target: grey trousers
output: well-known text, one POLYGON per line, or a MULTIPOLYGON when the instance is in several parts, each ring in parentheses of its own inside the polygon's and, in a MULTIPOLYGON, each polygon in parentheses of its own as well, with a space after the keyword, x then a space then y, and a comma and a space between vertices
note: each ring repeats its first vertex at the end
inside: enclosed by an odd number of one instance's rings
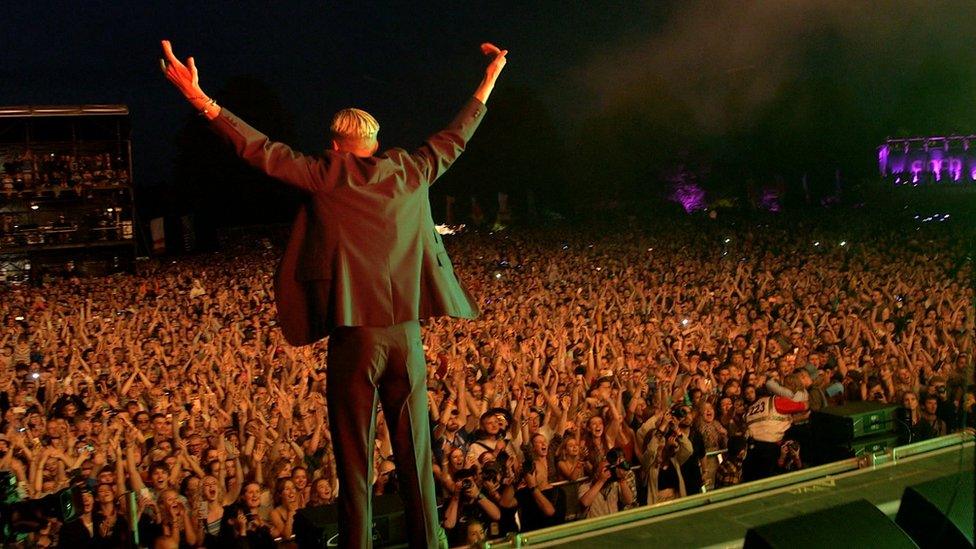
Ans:
POLYGON ((411 321, 388 327, 342 327, 334 329, 329 340, 327 394, 330 425, 339 481, 339 543, 342 548, 372 548, 372 511, 371 490, 377 402, 381 403, 390 432, 401 496, 405 505, 409 545, 413 548, 438 547, 439 525, 432 469, 432 456, 426 381, 426 367, 419 322, 411 321))

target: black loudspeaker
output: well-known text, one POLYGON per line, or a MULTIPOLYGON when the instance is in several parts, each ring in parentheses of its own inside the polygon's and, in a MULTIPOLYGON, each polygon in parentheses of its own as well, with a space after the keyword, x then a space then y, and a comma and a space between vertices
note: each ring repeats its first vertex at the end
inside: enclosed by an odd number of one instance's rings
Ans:
POLYGON ((338 523, 337 505, 331 505, 309 506, 298 510, 294 520, 293 529, 298 546, 302 549, 329 547, 337 547, 338 523))
POLYGON ((813 464, 821 464, 859 456, 865 453, 880 452, 897 445, 897 413, 899 406, 871 401, 858 401, 839 406, 830 406, 811 414, 812 444, 811 448, 802 448, 804 461, 813 464))
POLYGON ((872 401, 857 401, 840 406, 830 406, 811 414, 811 421, 819 439, 837 444, 849 444, 853 441, 863 437, 896 432, 898 405, 881 403, 872 401))
POLYGON ((887 549, 910 548, 918 547, 911 538, 874 505, 863 499, 808 514, 775 522, 749 529, 745 538, 744 549, 771 549, 775 548, 794 549, 828 547, 832 549, 850 548, 883 547, 887 549))
POLYGON ((898 433, 883 433, 875 436, 864 437, 845 443, 832 445, 826 444, 817 444, 812 453, 819 455, 810 462, 827 463, 864 455, 884 452, 898 445, 898 433))
POLYGON ((383 495, 373 497, 373 539, 374 547, 387 547, 407 544, 407 535, 404 505, 399 495, 383 495))
MULTIPOLYGON (((301 508, 296 514, 293 528, 299 548, 304 549, 338 547, 338 510, 336 505, 301 508)), ((402 500, 396 495, 373 496, 373 547, 386 547, 407 544, 406 525, 402 500)))
POLYGON ((915 540, 921 548, 934 547, 944 548, 965 547, 974 547, 974 486, 973 471, 944 477, 906 488, 903 494, 895 522, 915 540))

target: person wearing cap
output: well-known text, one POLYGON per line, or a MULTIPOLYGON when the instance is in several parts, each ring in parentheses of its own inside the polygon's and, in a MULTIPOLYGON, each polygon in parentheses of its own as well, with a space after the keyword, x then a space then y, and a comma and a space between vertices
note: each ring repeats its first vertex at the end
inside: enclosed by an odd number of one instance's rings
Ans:
POLYGON ((270 139, 221 106, 201 89, 194 58, 182 62, 174 55, 169 41, 162 41, 161 69, 170 81, 244 161, 300 191, 306 199, 298 214, 275 280, 278 322, 287 341, 294 346, 309 345, 329 336, 328 414, 340 482, 339 517, 345 527, 340 530, 339 545, 346 547, 372 546, 372 508, 369 486, 377 405, 381 401, 389 424, 407 518, 409 543, 414 547, 434 547, 446 544, 437 516, 427 395, 425 354, 421 342, 420 319, 442 316, 476 318, 480 312, 475 302, 458 281, 441 238, 432 221, 429 188, 462 153, 486 113, 485 104, 506 62, 507 51, 486 43, 480 49, 490 59, 481 83, 452 122, 414 151, 395 148, 379 153, 378 122, 368 112, 353 108, 338 112, 331 123, 331 149, 318 156, 304 155, 270 139))

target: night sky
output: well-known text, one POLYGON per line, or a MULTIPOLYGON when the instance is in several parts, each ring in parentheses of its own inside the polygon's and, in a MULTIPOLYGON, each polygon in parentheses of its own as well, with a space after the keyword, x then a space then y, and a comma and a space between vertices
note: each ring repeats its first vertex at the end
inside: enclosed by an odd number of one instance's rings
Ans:
MULTIPOLYGON (((530 166, 540 156, 570 169, 558 177, 592 179, 594 173, 617 179, 648 181, 676 158, 719 163, 761 176, 773 172, 786 177, 827 165, 861 177, 870 177, 875 147, 887 136, 976 132, 976 2, 795 0, 789 2, 689 1, 649 2, 177 2, 162 8, 139 2, 21 2, 4 5, 3 46, 0 50, 0 101, 1 105, 125 103, 132 113, 135 180, 143 187, 165 185, 176 176, 177 136, 189 120, 189 108, 159 72, 159 39, 170 38, 179 57, 195 55, 204 90, 221 101, 221 93, 241 78, 261 84, 284 112, 284 139, 300 150, 316 152, 324 147, 329 116, 339 108, 356 105, 372 112, 381 122, 381 146, 413 146, 450 117, 477 85, 485 62, 477 46, 487 40, 510 50, 508 66, 489 104, 489 118, 497 118, 485 145, 507 140, 526 154, 512 153, 513 164, 530 166), (523 127, 516 102, 530 105, 542 128, 523 127), (597 164, 607 158, 629 157, 629 161, 608 163, 611 174, 597 164)), ((471 162, 488 163, 479 173, 489 173, 491 155, 483 154, 471 162)), ((262 113, 238 112, 247 119, 262 113)))

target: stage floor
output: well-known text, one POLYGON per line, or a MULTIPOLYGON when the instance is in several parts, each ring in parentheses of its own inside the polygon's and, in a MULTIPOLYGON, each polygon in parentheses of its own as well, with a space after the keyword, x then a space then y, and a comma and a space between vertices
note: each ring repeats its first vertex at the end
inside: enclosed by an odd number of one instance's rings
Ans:
MULTIPOLYGON (((804 514, 859 499, 867 499, 892 518, 896 514, 904 487, 963 471, 974 472, 974 444, 970 442, 939 449, 870 467, 820 477, 768 490, 650 517, 634 517, 625 523, 606 517, 524 534, 521 539, 489 544, 492 549, 504 547, 549 547, 600 548, 617 546, 633 548, 656 547, 680 548, 721 547, 741 547, 746 531, 751 527, 804 514)), ((969 498, 968 506, 972 508, 973 493, 959 493, 958 498, 969 498)), ((838 527, 843 528, 843 517, 838 517, 838 527)), ((633 510, 615 516, 640 512, 633 510)))

